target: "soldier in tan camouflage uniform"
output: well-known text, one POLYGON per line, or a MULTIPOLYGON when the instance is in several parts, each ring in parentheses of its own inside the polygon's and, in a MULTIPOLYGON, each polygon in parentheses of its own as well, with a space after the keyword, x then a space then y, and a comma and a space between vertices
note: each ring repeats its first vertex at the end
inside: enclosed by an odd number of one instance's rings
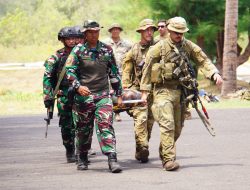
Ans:
MULTIPOLYGON (((113 50, 116 61, 119 70, 120 76, 122 73, 122 60, 123 60, 126 53, 130 50, 132 45, 130 41, 125 40, 120 37, 120 33, 124 30, 123 29, 120 24, 116 23, 114 23, 109 27, 108 31, 111 35, 110 38, 109 38, 104 41, 106 44, 111 46, 113 50)), ((121 121, 121 119, 119 113, 115 113, 115 120, 117 121, 121 121)))
POLYGON ((157 41, 157 42, 163 39, 166 39, 168 36, 167 26, 169 21, 167 20, 159 20, 158 23, 157 28, 158 26, 159 35, 155 37, 155 41, 157 41))
MULTIPOLYGON (((145 60, 145 58, 150 46, 154 44, 153 37, 154 33, 157 29, 153 22, 153 20, 149 19, 145 19, 140 22, 139 28, 135 31, 141 34, 141 38, 140 42, 134 44, 131 49, 126 55, 123 61, 122 69, 123 67, 122 76, 122 80, 123 88, 128 88, 138 90, 140 89, 140 85, 142 70, 145 60)), ((131 114, 134 120, 134 126, 136 146, 136 151, 135 158, 143 163, 148 162, 149 151, 148 150, 148 144, 150 137, 154 121, 151 109, 147 109, 151 106, 152 96, 148 96, 148 106, 140 107, 136 107, 132 109, 131 114)))
POLYGON ((188 31, 187 25, 185 19, 181 17, 175 17, 170 20, 168 27, 170 37, 165 40, 162 40, 150 49, 147 55, 145 65, 144 65, 140 88, 142 92, 142 100, 147 101, 147 94, 153 89, 154 102, 153 103, 152 110, 155 120, 159 123, 160 129, 160 143, 159 152, 163 167, 167 171, 175 170, 179 168, 179 164, 175 162, 176 158, 176 153, 175 149, 176 145, 176 141, 180 135, 182 129, 181 108, 181 93, 179 80, 173 77, 173 71, 177 66, 175 61, 175 55, 185 56, 194 61, 207 78, 215 81, 218 85, 222 83, 222 79, 216 68, 201 49, 201 48, 192 42, 184 38, 184 33, 188 31))

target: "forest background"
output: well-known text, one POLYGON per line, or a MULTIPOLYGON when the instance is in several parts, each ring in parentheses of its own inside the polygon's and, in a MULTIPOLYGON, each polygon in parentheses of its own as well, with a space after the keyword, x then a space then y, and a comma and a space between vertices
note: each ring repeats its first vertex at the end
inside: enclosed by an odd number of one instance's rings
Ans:
MULTIPOLYGON (((5 63, 22 62, 22 63, 42 61, 46 59, 63 45, 57 40, 58 31, 63 27, 67 26, 82 25, 83 21, 87 19, 92 19, 97 21, 104 27, 101 31, 101 40, 106 38, 110 35, 107 30, 110 25, 115 22, 120 23, 123 27, 122 37, 133 42, 137 41, 141 37, 135 31, 138 26, 140 21, 145 18, 153 18, 156 24, 159 19, 168 19, 175 16, 181 16, 186 19, 190 30, 186 37, 199 44, 209 56, 213 63, 219 65, 223 48, 223 42, 222 38, 224 31, 225 0, 173 0, 169 1, 163 0, 100 0, 93 1, 89 0, 14 0, 10 1, 6 0, 0 0, 0 64, 5 63)), ((42 79, 43 69, 33 71, 1 71, 0 76, 1 80, 0 85, 0 99, 1 103, 0 114, 13 113, 21 113, 16 110, 22 110, 22 113, 35 113, 41 111, 42 106, 42 79), (28 105, 23 103, 28 101, 28 105)), ((239 54, 244 54, 244 50, 248 48, 249 44, 250 24, 250 0, 239 0, 238 38, 239 48, 239 54)), ((157 31, 154 36, 158 35, 157 31)), ((235 104, 239 105, 237 101, 235 104)))
MULTIPOLYGON (((173 0, 169 1, 161 0, 95 0, 97 1, 87 0, 14 0, 10 1, 4 0, 0 0, 0 62, 25 62, 40 61, 44 60, 57 49, 61 47, 61 43, 57 41, 57 34, 60 29, 65 26, 82 25, 83 21, 87 19, 93 19, 98 21, 104 28, 101 32, 101 40, 109 36, 107 29, 114 22, 120 23, 124 28, 123 37, 135 42, 140 36, 134 31, 138 26, 140 21, 145 18, 153 18, 156 23, 160 19, 167 19, 176 16, 183 16, 187 21, 189 25, 190 31, 186 36, 201 46, 215 63, 218 58, 218 51, 222 51, 222 48, 219 49, 221 42, 220 36, 223 31, 224 26, 225 0, 173 0)), ((239 0, 239 21, 238 25, 239 41, 240 47, 244 49, 247 45, 250 28, 250 1, 246 0, 239 0)))

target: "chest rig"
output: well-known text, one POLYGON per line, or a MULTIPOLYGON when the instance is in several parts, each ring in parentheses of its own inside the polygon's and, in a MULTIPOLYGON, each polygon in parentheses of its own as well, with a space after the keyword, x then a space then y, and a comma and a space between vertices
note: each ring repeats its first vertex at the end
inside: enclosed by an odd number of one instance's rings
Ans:
POLYGON ((160 84, 163 83, 172 81, 176 84, 180 76, 181 72, 184 72, 186 76, 187 75, 189 74, 189 70, 188 69, 187 64, 189 61, 189 52, 187 47, 185 41, 183 42, 178 46, 173 45, 170 41, 163 41, 163 40, 158 43, 161 43, 160 56, 160 61, 159 63, 155 63, 152 67, 151 78, 152 83, 160 84))
POLYGON ((140 84, 141 79, 142 75, 142 69, 145 63, 145 59, 150 46, 151 45, 154 43, 150 43, 150 44, 146 46, 142 46, 138 43, 136 43, 132 48, 133 65, 134 71, 134 75, 132 79, 134 85, 139 86, 140 84))

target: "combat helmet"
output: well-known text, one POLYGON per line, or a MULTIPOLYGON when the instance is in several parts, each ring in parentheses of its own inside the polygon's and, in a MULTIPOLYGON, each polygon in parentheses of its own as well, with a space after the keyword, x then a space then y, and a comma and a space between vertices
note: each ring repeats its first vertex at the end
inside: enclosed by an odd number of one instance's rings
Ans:
POLYGON ((81 32, 82 28, 80 25, 77 25, 73 27, 73 28, 75 35, 74 37, 83 38, 84 38, 84 34, 85 33, 81 32))
POLYGON ((75 32, 73 27, 65 27, 61 29, 58 34, 58 39, 59 41, 65 38, 73 37, 77 37, 75 36, 76 34, 76 32, 75 32))

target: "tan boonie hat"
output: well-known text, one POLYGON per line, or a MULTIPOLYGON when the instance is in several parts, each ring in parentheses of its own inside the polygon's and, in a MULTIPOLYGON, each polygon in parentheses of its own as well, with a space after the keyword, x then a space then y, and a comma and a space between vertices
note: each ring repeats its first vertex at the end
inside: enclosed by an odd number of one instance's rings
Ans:
POLYGON ((96 30, 96 31, 101 29, 102 28, 104 27, 100 27, 99 23, 95 22, 97 21, 89 20, 85 20, 83 26, 82 30, 80 31, 82 32, 86 32, 88 30, 96 30))
POLYGON ((135 31, 138 32, 143 31, 150 27, 154 27, 153 28, 156 32, 157 28, 154 24, 152 19, 145 19, 141 21, 139 25, 139 28, 135 31))
POLYGON ((169 30, 180 33, 184 33, 190 30, 187 28, 187 24, 185 19, 181 17, 174 17, 170 19, 169 18, 169 23, 167 27, 169 30))
POLYGON ((122 32, 123 30, 123 29, 120 24, 116 23, 114 23, 108 28, 108 32, 112 32, 110 31, 114 28, 119 28, 122 32))

